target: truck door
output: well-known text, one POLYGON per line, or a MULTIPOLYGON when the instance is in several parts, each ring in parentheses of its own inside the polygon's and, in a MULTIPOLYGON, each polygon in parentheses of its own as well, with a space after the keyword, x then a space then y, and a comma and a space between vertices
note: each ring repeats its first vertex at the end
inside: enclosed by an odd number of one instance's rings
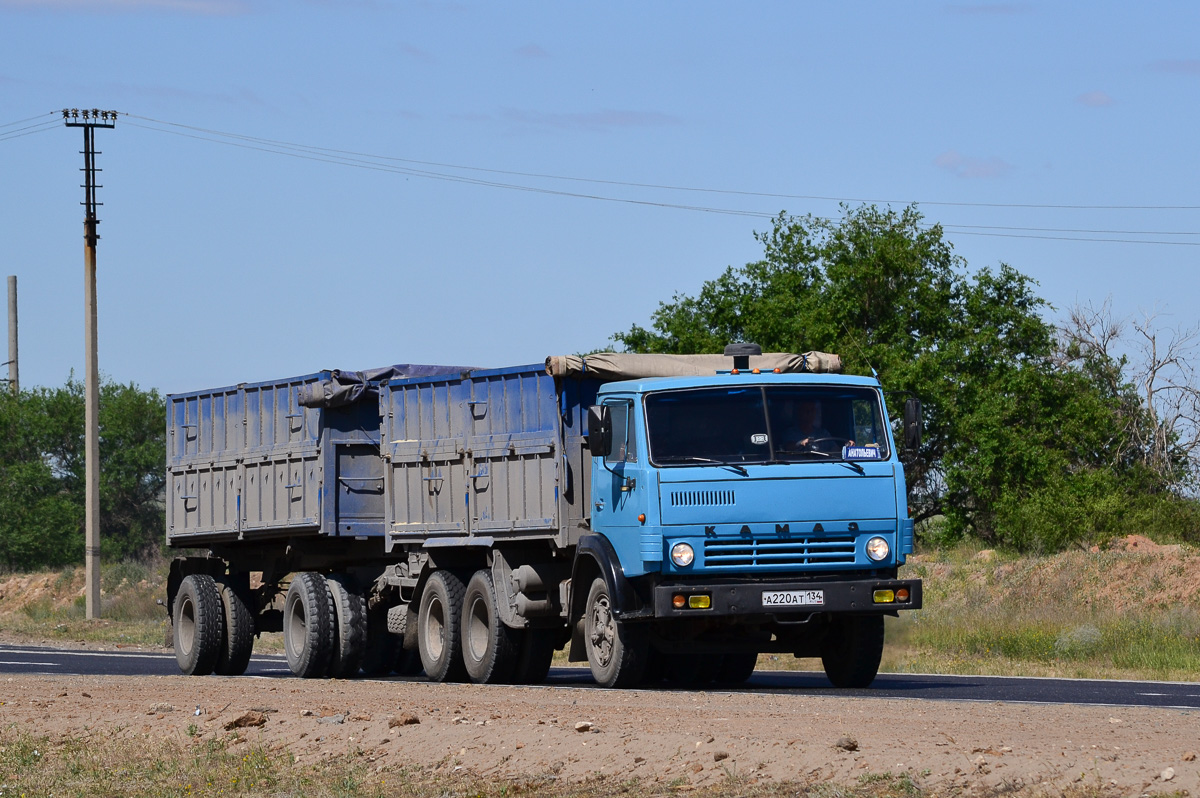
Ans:
POLYGON ((612 449, 603 461, 596 459, 593 464, 593 505, 592 528, 609 539, 620 559, 627 576, 642 573, 640 545, 642 523, 638 517, 646 512, 648 491, 644 453, 640 449, 634 402, 628 399, 613 398, 603 402, 609 409, 613 433, 612 449))

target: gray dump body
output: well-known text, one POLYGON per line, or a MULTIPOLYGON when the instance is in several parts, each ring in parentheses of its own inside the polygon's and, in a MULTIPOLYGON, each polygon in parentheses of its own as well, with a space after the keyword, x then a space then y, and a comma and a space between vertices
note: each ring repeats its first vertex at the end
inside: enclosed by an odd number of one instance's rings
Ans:
POLYGON ((399 366, 365 373, 325 371, 293 378, 170 395, 167 399, 167 542, 174 547, 192 547, 274 539, 301 535, 384 538, 384 469, 379 454, 379 377, 410 373, 458 373, 460 366, 399 366))

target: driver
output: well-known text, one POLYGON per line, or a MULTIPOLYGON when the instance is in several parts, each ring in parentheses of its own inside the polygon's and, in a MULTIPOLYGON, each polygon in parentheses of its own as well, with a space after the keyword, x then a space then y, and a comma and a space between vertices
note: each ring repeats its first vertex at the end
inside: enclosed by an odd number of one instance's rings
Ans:
POLYGON ((797 424, 794 431, 794 437, 798 446, 807 448, 822 439, 827 439, 831 437, 830 433, 822 425, 822 413, 820 401, 808 399, 803 399, 798 402, 797 413, 797 424))

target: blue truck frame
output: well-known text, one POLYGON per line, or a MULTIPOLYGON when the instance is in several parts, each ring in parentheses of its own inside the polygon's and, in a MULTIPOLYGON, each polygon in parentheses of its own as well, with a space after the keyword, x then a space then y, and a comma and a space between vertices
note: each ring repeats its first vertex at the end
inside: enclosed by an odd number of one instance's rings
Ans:
MULTIPOLYGON (((528 683, 544 680, 554 651, 569 643, 571 660, 587 662, 600 685, 620 687, 667 679, 679 684, 744 681, 764 651, 819 658, 837 686, 865 686, 874 679, 883 650, 883 616, 921 607, 921 580, 898 578, 897 570, 914 544, 903 470, 878 380, 853 376, 725 370, 684 377, 555 376, 540 364, 499 369, 417 367, 415 374, 364 380, 357 401, 321 403, 337 371, 168 396, 167 541, 171 547, 208 550, 175 560, 167 587, 177 658, 185 674, 244 671, 257 632, 282 631, 292 672, 309 677, 424 671, 430 679, 528 683), (872 411, 873 447, 823 453, 810 461, 654 462, 663 441, 651 437, 647 402, 662 419, 666 400, 733 387, 739 392, 852 391, 872 411), (613 414, 620 418, 620 442, 613 448, 613 414)), ((755 445, 775 447, 763 432, 755 445)))

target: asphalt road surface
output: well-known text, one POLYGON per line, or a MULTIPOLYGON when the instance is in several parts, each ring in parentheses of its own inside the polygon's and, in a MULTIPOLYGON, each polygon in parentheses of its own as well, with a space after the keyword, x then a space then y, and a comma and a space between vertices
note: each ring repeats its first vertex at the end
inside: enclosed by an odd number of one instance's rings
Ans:
MULTIPOLYGON (((1200 709, 1200 683, 1194 683, 903 674, 881 674, 868 690, 838 690, 831 687, 821 672, 759 671, 740 689, 767 693, 809 695, 840 695, 902 699, 1163 707, 1200 709)), ((0 674, 24 674, 159 676, 180 675, 174 656, 166 652, 70 650, 35 646, 0 645, 0 674)), ((552 688, 596 688, 586 668, 552 668, 545 686, 552 688)), ((293 678, 283 656, 253 656, 245 676, 264 678, 293 678)))

